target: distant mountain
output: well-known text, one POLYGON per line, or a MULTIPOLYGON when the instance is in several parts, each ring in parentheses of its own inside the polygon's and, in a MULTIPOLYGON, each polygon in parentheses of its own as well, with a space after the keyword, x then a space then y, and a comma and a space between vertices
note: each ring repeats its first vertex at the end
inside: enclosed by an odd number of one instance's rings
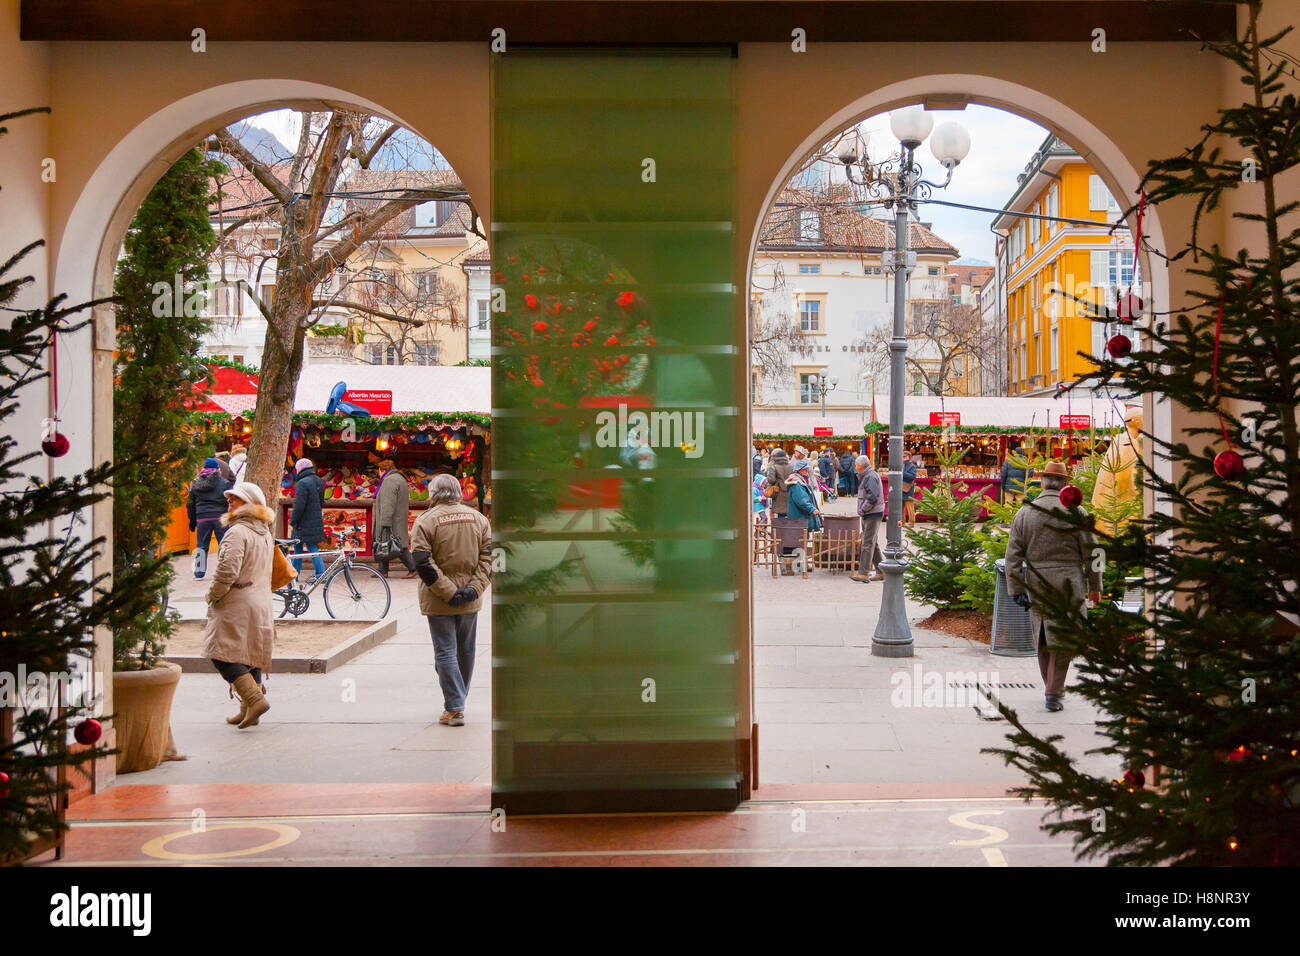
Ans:
POLYGON ((264 163, 273 164, 286 162, 292 159, 292 152, 275 134, 247 122, 243 122, 231 128, 235 131, 240 143, 256 158, 264 163))
POLYGON ((950 264, 955 265, 990 266, 994 264, 986 260, 974 257, 962 257, 955 260, 950 264))

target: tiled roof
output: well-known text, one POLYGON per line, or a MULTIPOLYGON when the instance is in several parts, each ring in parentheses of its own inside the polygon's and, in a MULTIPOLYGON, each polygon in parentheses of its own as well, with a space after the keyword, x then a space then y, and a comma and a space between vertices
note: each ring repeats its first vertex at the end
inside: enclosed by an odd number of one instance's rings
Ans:
MULTIPOLYGON (((764 220, 759 248, 766 251, 785 251, 875 253, 894 247, 894 227, 891 221, 875 218, 849 206, 837 204, 851 199, 848 190, 842 187, 831 187, 828 191, 815 194, 805 189, 786 189, 781 192, 764 220), (800 240, 801 213, 806 210, 816 213, 820 223, 820 240, 800 240)), ((937 235, 924 224, 913 222, 909 224, 909 249, 914 252, 959 255, 958 249, 937 235)))

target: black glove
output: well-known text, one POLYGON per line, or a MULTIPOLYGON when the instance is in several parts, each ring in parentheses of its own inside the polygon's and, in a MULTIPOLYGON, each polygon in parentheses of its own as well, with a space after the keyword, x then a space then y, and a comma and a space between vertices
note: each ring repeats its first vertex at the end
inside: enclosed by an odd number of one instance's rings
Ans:
POLYGON ((428 551, 414 551, 412 557, 415 565, 415 569, 421 580, 425 585, 431 587, 438 580, 438 570, 430 562, 431 555, 428 551))
POLYGON ((1023 609, 1027 611, 1030 609, 1030 600, 1028 595, 1024 593, 1013 595, 1013 601, 1023 609))
POLYGON ((452 606, 457 606, 475 601, 479 596, 477 590, 473 587, 466 587, 456 591, 456 593, 449 599, 448 603, 452 606))

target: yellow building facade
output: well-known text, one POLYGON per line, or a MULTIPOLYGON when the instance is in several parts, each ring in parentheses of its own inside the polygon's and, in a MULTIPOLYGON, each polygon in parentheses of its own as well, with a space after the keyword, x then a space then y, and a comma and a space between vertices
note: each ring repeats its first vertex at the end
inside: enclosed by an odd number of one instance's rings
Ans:
POLYGON ((1113 329, 1088 317, 1086 304, 1114 307, 1118 296, 1140 291, 1140 276, 1135 273, 1133 239, 1121 219, 1122 207, 1106 189, 1100 177, 1074 149, 1050 134, 1022 172, 1018 189, 992 226, 1003 237, 1001 261, 1006 277, 1007 351, 1010 395, 1050 394, 1060 382, 1068 382, 1094 368, 1113 329))

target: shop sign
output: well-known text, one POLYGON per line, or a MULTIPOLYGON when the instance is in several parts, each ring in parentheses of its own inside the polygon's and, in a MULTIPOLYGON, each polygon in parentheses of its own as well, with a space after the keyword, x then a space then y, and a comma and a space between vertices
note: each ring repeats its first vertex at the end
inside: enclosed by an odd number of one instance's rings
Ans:
POLYGON ((1091 427, 1091 415, 1061 415, 1059 418, 1059 427, 1062 429, 1087 429, 1091 427))
POLYGON ((828 437, 833 436, 833 427, 829 426, 815 426, 813 432, 814 437, 828 437))
POLYGON ((960 412, 931 412, 929 415, 929 424, 933 426, 936 425, 940 426, 951 425, 959 426, 961 423, 961 416, 960 412))
POLYGON ((392 407, 393 395, 392 390, 349 390, 344 393, 343 400, 364 408, 376 416, 385 416, 393 414, 392 407))

